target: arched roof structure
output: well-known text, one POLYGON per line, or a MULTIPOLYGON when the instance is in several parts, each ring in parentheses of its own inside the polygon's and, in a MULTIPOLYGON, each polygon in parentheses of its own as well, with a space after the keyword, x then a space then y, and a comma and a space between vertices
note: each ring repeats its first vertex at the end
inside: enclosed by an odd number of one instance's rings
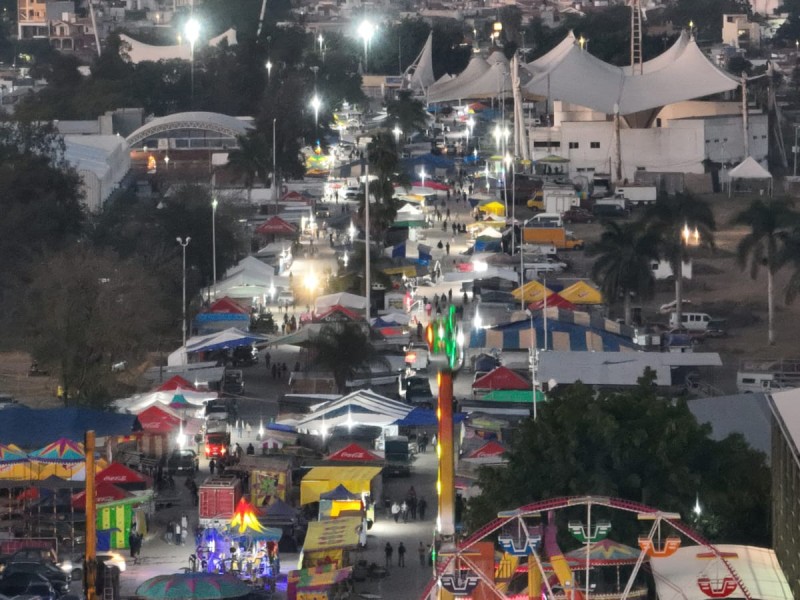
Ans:
POLYGON ((130 134, 126 139, 128 145, 132 148, 142 141, 159 133, 172 131, 192 129, 218 133, 226 137, 235 138, 240 135, 244 135, 251 127, 250 123, 246 120, 218 113, 206 112, 183 112, 153 119, 130 134))

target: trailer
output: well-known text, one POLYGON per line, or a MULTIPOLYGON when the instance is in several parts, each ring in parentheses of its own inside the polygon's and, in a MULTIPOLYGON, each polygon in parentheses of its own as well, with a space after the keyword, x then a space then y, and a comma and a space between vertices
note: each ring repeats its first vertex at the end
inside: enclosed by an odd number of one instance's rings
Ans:
POLYGON ((615 196, 626 200, 635 206, 654 204, 657 199, 657 188, 654 186, 620 186, 615 189, 615 196))
POLYGON ((776 390, 800 387, 800 359, 741 359, 737 373, 737 389, 742 393, 768 392, 776 390))
POLYGON ((199 488, 199 521, 201 525, 206 526, 220 525, 229 522, 233 515, 237 504, 242 496, 241 482, 235 475, 222 475, 220 476, 211 476, 204 481, 199 488))

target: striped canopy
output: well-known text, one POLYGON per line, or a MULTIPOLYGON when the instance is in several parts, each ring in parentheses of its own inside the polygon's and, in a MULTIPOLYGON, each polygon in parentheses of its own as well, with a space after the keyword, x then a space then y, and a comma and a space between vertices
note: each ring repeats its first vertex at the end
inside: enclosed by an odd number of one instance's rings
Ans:
POLYGON ((37 462, 59 464, 70 464, 82 462, 86 459, 82 444, 66 438, 61 438, 28 455, 30 459, 37 462))
POLYGON ((29 460, 28 456, 22 451, 15 447, 9 446, 4 444, 0 444, 0 465, 18 464, 29 460))

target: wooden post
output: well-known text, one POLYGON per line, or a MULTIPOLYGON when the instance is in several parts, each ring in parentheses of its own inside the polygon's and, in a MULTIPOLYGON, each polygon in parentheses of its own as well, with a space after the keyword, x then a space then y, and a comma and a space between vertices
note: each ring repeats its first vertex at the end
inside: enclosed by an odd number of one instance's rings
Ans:
POLYGON ((96 506, 95 483, 95 462, 94 458, 95 448, 95 432, 91 430, 85 433, 85 441, 84 445, 85 457, 85 512, 86 516, 85 539, 84 582, 84 588, 86 600, 96 600, 96 506))

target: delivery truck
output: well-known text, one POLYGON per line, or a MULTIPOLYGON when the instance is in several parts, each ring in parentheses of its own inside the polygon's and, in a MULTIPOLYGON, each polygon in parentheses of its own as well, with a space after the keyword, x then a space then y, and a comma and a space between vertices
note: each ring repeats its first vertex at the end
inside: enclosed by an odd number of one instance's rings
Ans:
POLYGON ((573 235, 569 233, 562 227, 527 227, 522 229, 522 236, 523 244, 532 244, 536 245, 547 244, 552 244, 557 250, 581 250, 584 246, 584 241, 579 239, 575 239, 573 235))
POLYGON ((386 462, 385 471, 386 475, 393 475, 406 476, 410 475, 411 465, 411 454, 409 444, 409 440, 407 436, 393 436, 385 438, 384 445, 384 453, 386 462))
POLYGON ((544 197, 544 209, 546 213, 555 213, 562 214, 572 208, 580 206, 580 198, 574 193, 554 192, 552 193, 546 193, 544 197))
POLYGON ((620 186, 615 189, 615 197, 623 198, 629 202, 632 206, 640 206, 654 204, 657 199, 657 188, 654 186, 620 186))
POLYGON ((199 486, 199 521, 202 526, 212 526, 216 524, 228 524, 234 513, 235 508, 242 496, 241 482, 235 475, 218 475, 209 477, 199 486))

